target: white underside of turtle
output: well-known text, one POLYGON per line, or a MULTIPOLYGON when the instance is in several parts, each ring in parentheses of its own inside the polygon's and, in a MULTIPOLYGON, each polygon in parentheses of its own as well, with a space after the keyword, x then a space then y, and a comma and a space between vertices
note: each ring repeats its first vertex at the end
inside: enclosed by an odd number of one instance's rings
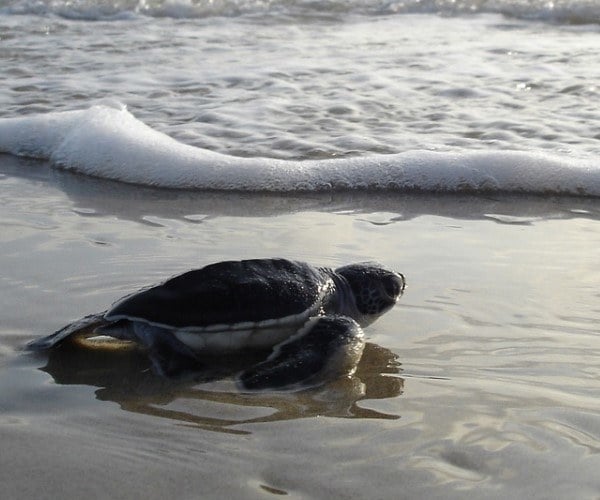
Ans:
POLYGON ((238 351, 246 348, 257 349, 263 349, 275 346, 297 332, 298 317, 306 315, 295 315, 291 317, 278 320, 269 320, 255 323, 232 325, 231 329, 224 328, 205 333, 182 330, 174 331, 175 337, 180 341, 195 351, 201 351, 214 354, 238 351))

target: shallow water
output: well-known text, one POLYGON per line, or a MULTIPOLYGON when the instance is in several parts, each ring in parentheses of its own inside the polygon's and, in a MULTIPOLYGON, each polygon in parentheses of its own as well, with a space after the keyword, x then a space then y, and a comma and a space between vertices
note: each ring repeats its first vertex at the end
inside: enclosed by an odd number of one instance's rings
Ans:
POLYGON ((0 488, 3 498, 30 498, 43 492, 47 497, 76 498, 86 495, 154 499, 166 495, 195 498, 260 498, 286 494, 294 498, 352 497, 395 498, 596 498, 600 489, 598 476, 600 440, 599 325, 597 248, 600 243, 600 204, 590 199, 511 197, 502 198, 352 194, 295 196, 227 195, 141 189, 52 170, 43 163, 2 156, 1 161, 2 326, 0 332, 0 431, 5 452, 0 455, 0 488), (155 378, 140 354, 32 356, 19 350, 25 342, 86 313, 97 311, 131 290, 189 268, 221 259, 273 255, 291 256, 319 264, 332 265, 373 258, 406 273, 409 287, 397 307, 366 330, 369 344, 355 377, 297 393, 240 394, 230 379, 194 384, 178 384, 155 378))

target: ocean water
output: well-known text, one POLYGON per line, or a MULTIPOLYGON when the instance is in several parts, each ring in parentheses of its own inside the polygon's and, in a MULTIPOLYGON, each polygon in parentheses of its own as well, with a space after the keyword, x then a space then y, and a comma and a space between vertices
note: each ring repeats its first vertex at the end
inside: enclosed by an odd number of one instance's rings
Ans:
POLYGON ((267 190, 358 188, 542 192, 600 195, 600 182, 596 160, 599 148, 597 96, 600 73, 597 57, 599 9, 594 2, 266 2, 131 3, 123 2, 10 2, 1 5, 2 74, 1 117, 17 119, 0 121, 0 151, 51 159, 55 165, 87 174, 141 184, 180 187, 267 190))
POLYGON ((272 498, 598 498, 600 494, 600 273, 597 262, 600 245, 600 106, 600 4, 594 1, 446 0, 261 1, 257 0, 145 1, 0 0, 0 440, 0 498, 272 498), (217 260, 278 255, 330 266, 375 259, 407 275, 408 287, 398 306, 366 330, 368 344, 355 376, 301 392, 242 394, 229 376, 204 383, 176 383, 155 377, 140 353, 59 352, 37 357, 23 351, 23 345, 148 284, 217 260))

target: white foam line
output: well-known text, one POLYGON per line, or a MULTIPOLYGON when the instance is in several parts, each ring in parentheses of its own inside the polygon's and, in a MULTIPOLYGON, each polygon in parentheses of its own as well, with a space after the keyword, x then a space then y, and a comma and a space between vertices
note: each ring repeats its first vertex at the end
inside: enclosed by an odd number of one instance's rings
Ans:
POLYGON ((47 159, 57 166, 85 174, 124 182, 168 188, 184 188, 250 191, 311 191, 357 189, 418 190, 443 192, 484 191, 562 194, 600 196, 600 169, 598 165, 549 155, 520 152, 471 152, 457 153, 418 151, 395 154, 324 160, 293 161, 262 158, 241 158, 220 154, 181 143, 139 121, 123 107, 102 105, 79 111, 59 112, 15 118, 0 119, 0 152, 47 159))

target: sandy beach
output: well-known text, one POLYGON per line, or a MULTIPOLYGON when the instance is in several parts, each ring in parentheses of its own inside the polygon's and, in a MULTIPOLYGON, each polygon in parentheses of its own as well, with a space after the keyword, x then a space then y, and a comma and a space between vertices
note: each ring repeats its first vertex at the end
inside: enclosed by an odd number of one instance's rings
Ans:
POLYGON ((598 306, 600 275, 596 261, 600 238, 600 206, 597 200, 581 198, 380 194, 247 195, 142 189, 58 171, 41 162, 0 156, 2 275, 1 279, 0 374, 0 495, 10 499, 43 498, 265 498, 282 495, 292 498, 595 498, 600 490, 598 449, 600 435, 598 306), (406 274, 408 285, 405 295, 392 311, 366 330, 369 343, 355 376, 299 393, 240 394, 230 378, 195 384, 172 383, 151 374, 146 358, 138 353, 116 355, 69 352, 47 357, 22 352, 23 344, 85 314, 98 311, 126 293, 179 272, 218 260, 279 255, 334 266, 354 261, 377 260, 406 274))

